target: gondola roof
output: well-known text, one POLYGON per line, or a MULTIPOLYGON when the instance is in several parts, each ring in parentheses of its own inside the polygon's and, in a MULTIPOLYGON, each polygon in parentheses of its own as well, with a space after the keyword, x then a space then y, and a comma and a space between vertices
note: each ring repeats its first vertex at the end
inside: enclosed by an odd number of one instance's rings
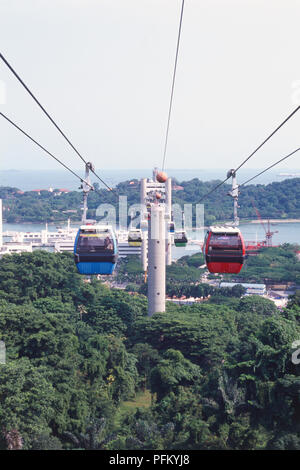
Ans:
POLYGON ((240 231, 238 227, 216 226, 210 226, 208 230, 214 233, 232 233, 232 234, 236 233, 240 233, 240 231))

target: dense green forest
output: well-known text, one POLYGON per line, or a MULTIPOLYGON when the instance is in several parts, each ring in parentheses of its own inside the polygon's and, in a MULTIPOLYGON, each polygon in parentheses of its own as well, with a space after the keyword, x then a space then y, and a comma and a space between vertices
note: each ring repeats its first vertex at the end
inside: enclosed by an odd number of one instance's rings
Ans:
MULTIPOLYGON (((269 282, 278 283, 286 283, 290 282, 300 286, 300 261, 297 259, 296 252, 300 247, 292 244, 284 244, 279 247, 274 247, 264 248, 256 255, 247 257, 240 273, 233 275, 226 274, 220 275, 211 275, 212 280, 218 278, 225 281, 261 283, 269 282)), ((197 253, 191 256, 185 256, 166 268, 166 284, 167 294, 181 296, 181 295, 201 297, 213 293, 214 289, 207 284, 198 284, 201 277, 206 271, 204 258, 202 253, 197 253)), ((126 290, 137 291, 142 293, 146 293, 146 286, 144 283, 144 275, 140 260, 137 256, 132 256, 119 260, 114 278, 119 284, 126 283, 126 290)))
MULTIPOLYGON (((237 296, 205 302, 199 305, 180 307, 168 304, 166 314, 158 313, 148 319, 146 297, 141 294, 131 295, 123 290, 107 288, 99 279, 88 281, 77 274, 71 255, 37 252, 18 255, 4 255, 0 261, 0 339, 6 344, 6 364, 0 363, 0 448, 52 449, 300 449, 300 366, 292 361, 293 342, 300 339, 300 298, 298 293, 291 298, 286 309, 279 311, 271 301, 254 296, 244 297, 237 296)), ((188 262, 197 264, 201 259, 188 262)))
POLYGON ((256 256, 249 256, 239 275, 225 275, 226 280, 230 280, 256 282, 265 282, 269 281, 286 283, 291 282, 300 285, 300 261, 296 258, 295 249, 299 250, 299 247, 290 244, 284 244, 278 247, 265 248, 256 256))
MULTIPOLYGON (((39 193, 32 191, 21 192, 16 188, 0 187, 0 196, 3 200, 4 216, 7 222, 46 222, 67 220, 70 216, 71 220, 81 220, 82 193, 78 191, 64 193, 43 191, 39 193)), ((239 214, 240 218, 253 219, 257 217, 252 201, 259 210, 263 218, 300 218, 300 178, 295 178, 269 184, 248 185, 242 188, 239 201, 240 205, 239 214)), ((89 197, 89 217, 94 218, 97 207, 101 204, 108 203, 117 206, 119 195, 127 195, 129 206, 140 202, 139 182, 135 179, 132 185, 129 181, 118 184, 115 191, 110 192, 105 189, 100 189, 99 185, 95 183, 96 192, 92 192, 89 197)), ((230 189, 230 184, 225 184, 204 200, 205 223, 208 224, 220 221, 232 219, 232 201, 230 197, 225 197, 230 189)), ((173 191, 173 203, 181 205, 191 203, 195 205, 201 198, 205 194, 215 187, 220 181, 203 182, 196 178, 190 181, 175 183, 181 186, 182 190, 173 191)))

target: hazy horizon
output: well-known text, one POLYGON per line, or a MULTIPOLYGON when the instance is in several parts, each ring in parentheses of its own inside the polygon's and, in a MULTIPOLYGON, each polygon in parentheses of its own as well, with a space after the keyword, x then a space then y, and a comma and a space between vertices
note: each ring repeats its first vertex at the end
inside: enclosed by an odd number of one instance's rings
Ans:
MULTIPOLYGON (((0 170, 0 186, 5 186, 16 187, 22 190, 57 188, 64 188, 72 190, 78 190, 80 182, 72 175, 63 169, 33 170, 10 169, 12 170, 0 170)), ((227 171, 226 169, 168 169, 168 175, 179 182, 188 181, 195 178, 205 181, 220 180, 225 178, 227 171)), ((105 180, 108 185, 115 186, 121 182, 134 179, 148 178, 152 176, 152 169, 108 169, 100 171, 99 176, 105 180)), ((300 171, 296 169, 284 169, 273 169, 257 178, 253 180, 250 184, 268 184, 275 181, 280 182, 288 178, 286 174, 293 174, 300 178, 300 171)), ((238 183, 241 184, 256 174, 259 170, 242 168, 239 172, 238 179, 238 183)), ((100 189, 105 187, 92 175, 91 179, 92 183, 99 183, 100 189)), ((79 175, 84 177, 83 171, 77 170, 79 175)))

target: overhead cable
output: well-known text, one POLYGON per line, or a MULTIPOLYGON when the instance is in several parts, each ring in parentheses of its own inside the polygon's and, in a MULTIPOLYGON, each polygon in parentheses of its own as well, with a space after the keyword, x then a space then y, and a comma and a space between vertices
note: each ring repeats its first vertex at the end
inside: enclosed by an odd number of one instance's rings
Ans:
POLYGON ((180 17, 179 27, 177 41, 175 60, 172 83, 170 100, 169 107, 166 132, 164 148, 162 167, 162 171, 164 170, 165 166, 167 148, 169 132, 171 114, 172 108, 174 91, 177 66, 178 57, 180 40, 181 34, 182 23, 184 7, 185 0, 182 0, 181 12, 180 17))
MULTIPOLYGON (((0 57, 2 60, 21 84, 33 99, 48 118, 72 148, 84 163, 87 164, 86 160, 72 143, 66 135, 51 116, 29 88, 15 70, 12 66, 3 55, 0 51, 0 57)), ((94 175, 111 191, 113 189, 107 185, 104 180, 100 178, 100 177, 95 171, 91 170, 94 175)))
MULTIPOLYGON (((232 172, 236 173, 255 153, 275 134, 296 112, 300 110, 300 105, 291 113, 290 113, 288 117, 277 127, 248 157, 232 172)), ((210 191, 202 196, 200 200, 199 199, 199 203, 205 198, 215 191, 227 181, 231 178, 231 174, 228 176, 220 183, 210 191)), ((279 163, 280 163, 280 161, 275 163, 274 166, 279 163)), ((291 155, 287 155, 289 156, 284 157, 284 159, 289 157, 291 155)), ((268 170, 264 170, 262 173, 266 171, 268 170)), ((291 153, 295 153, 295 151, 291 153)))
POLYGON ((0 115, 8 122, 34 143, 45 152, 54 159, 66 169, 70 172, 82 182, 83 182, 88 185, 92 189, 94 189, 93 185, 92 185, 85 180, 81 177, 75 172, 49 151, 37 141, 26 132, 14 122, 9 118, 4 113, 0 112, 0 115))
POLYGON ((274 167, 280 163, 293 155, 300 150, 300 147, 290 153, 286 156, 276 162, 264 170, 257 174, 238 186, 240 187, 245 185, 251 181, 264 173, 274 167))

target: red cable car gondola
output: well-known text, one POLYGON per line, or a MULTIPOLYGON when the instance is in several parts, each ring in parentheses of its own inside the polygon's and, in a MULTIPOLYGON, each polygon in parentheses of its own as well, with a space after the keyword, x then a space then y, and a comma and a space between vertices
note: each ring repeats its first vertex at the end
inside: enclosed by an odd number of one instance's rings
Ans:
POLYGON ((214 273, 229 273, 236 274, 240 272, 245 258, 245 244, 241 233, 239 229, 235 227, 218 227, 210 227, 206 235, 203 246, 203 252, 209 272, 214 273))

